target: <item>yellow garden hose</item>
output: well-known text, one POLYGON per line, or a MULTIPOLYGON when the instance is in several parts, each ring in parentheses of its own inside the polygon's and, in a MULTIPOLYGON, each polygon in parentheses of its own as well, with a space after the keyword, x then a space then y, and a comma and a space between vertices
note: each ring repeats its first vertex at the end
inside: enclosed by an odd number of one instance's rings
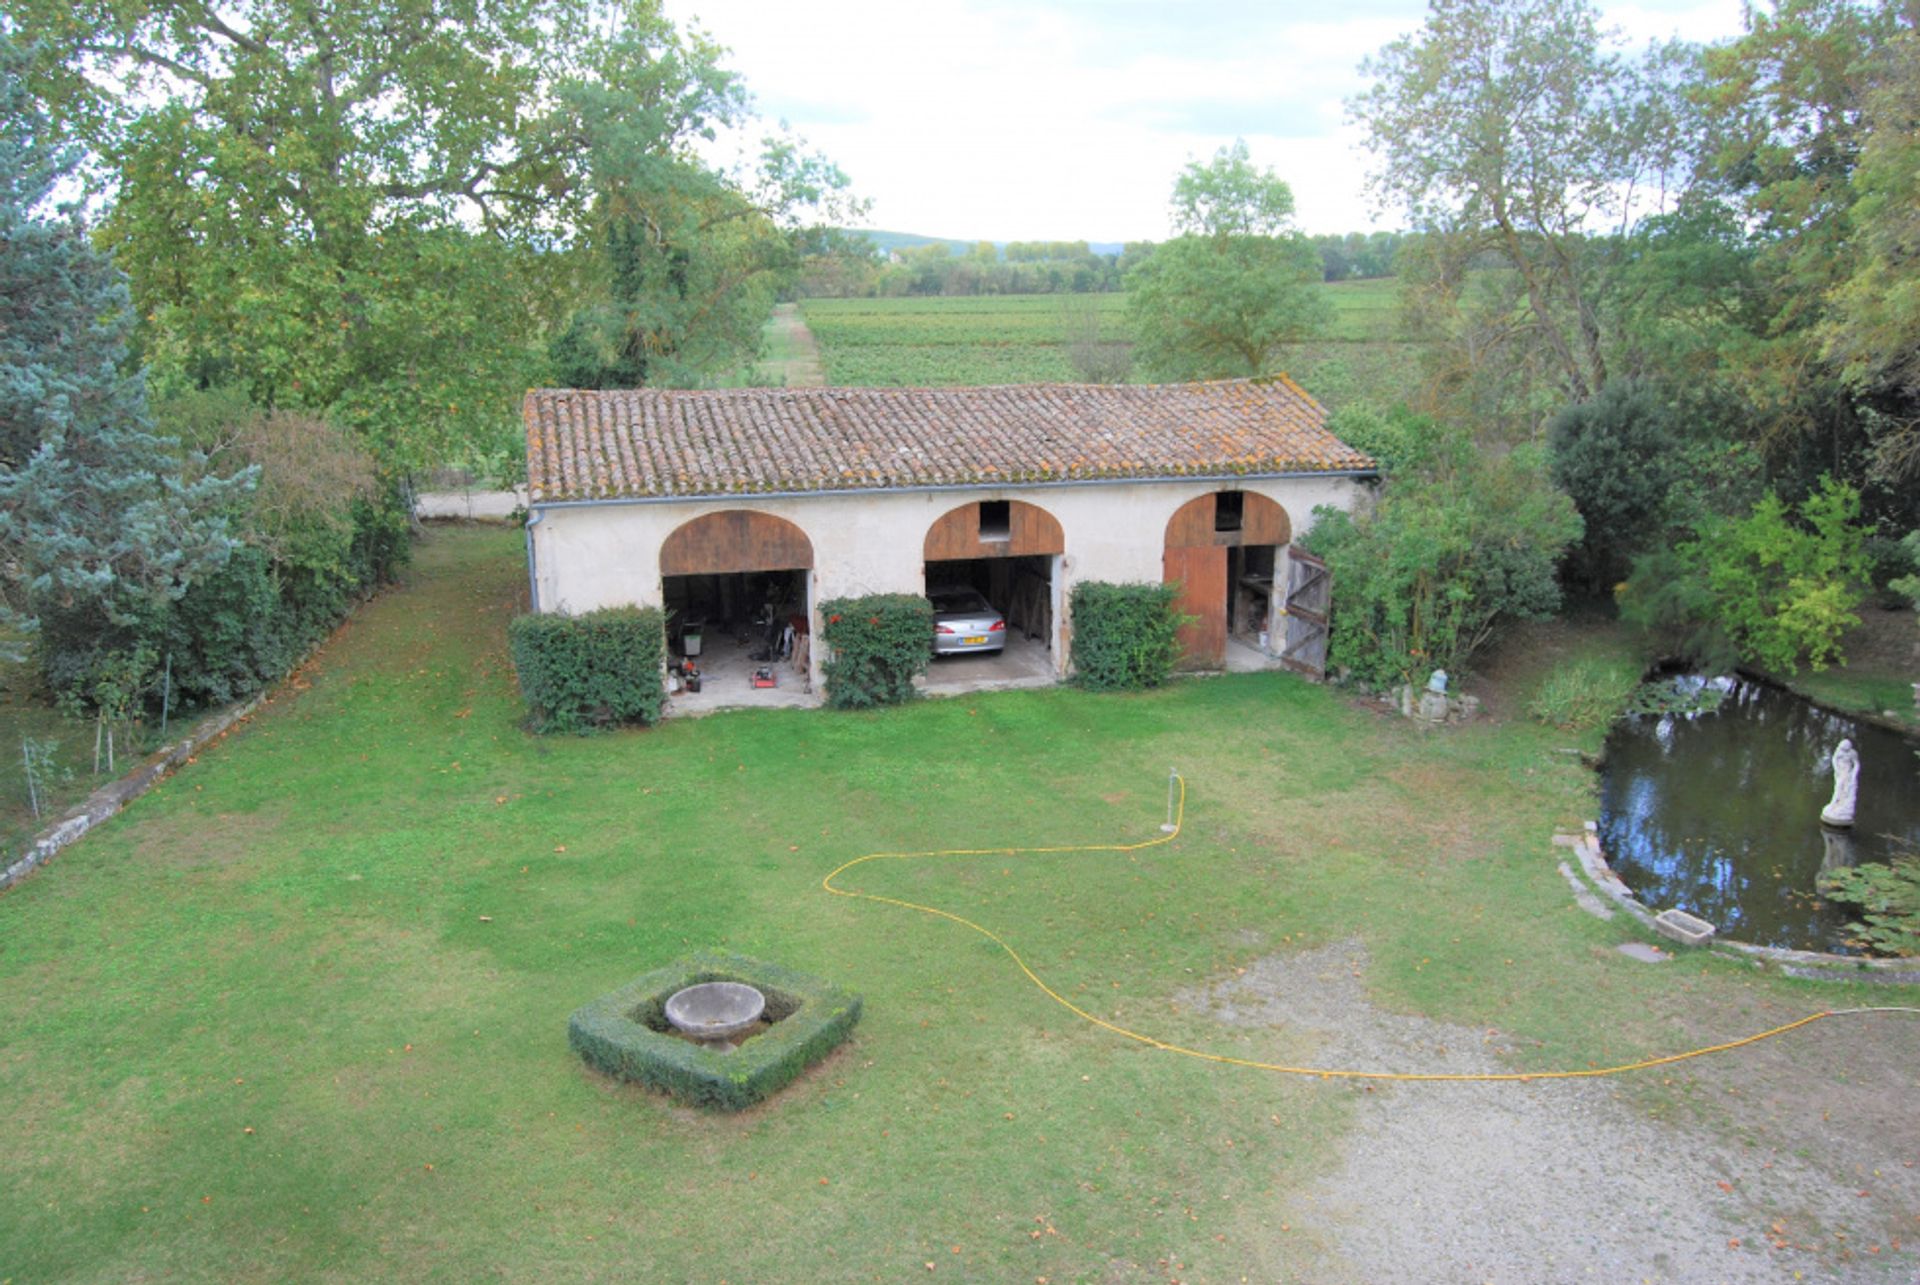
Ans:
POLYGON ((949 920, 987 938, 1007 954, 1028 980, 1051 1000, 1092 1025, 1122 1037, 1168 1053, 1226 1065, 1324 1079, 1439 1082, 1500 1082, 1596 1078, 1659 1067, 1749 1046, 1831 1017, 1878 1012, 1920 1013, 1920 1008, 1889 1006, 1818 1011, 1786 1024, 1730 1041, 1668 1055, 1599 1068, 1521 1072, 1401 1072, 1294 1066, 1199 1050, 1168 1042, 1101 1018, 1073 1003, 1038 975, 1011 944, 990 929, 955 912, 907 900, 836 886, 836 881, 848 871, 870 862, 969 857, 1141 851, 1169 843, 1178 837, 1184 821, 1186 781, 1176 773, 1177 795, 1168 824, 1158 836, 1135 843, 983 848, 870 853, 847 861, 830 872, 822 881, 822 888, 833 895, 891 905, 949 920))

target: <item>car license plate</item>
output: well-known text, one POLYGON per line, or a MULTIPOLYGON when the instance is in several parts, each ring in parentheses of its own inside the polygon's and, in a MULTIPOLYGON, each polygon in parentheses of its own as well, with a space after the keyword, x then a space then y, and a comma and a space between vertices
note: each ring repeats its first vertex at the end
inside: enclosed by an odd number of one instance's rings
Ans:
POLYGON ((976 636, 968 636, 963 638, 963 645, 982 645, 989 641, 987 635, 978 635, 976 636))

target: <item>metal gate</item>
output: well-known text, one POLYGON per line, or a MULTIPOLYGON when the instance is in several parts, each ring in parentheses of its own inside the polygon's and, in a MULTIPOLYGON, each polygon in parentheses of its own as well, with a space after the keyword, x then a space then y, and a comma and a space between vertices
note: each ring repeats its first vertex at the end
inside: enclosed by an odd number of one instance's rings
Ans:
POLYGON ((1331 577, 1324 561, 1293 546, 1289 549, 1288 572, 1284 606, 1286 624, 1281 659, 1286 666, 1317 679, 1324 678, 1328 651, 1331 577))

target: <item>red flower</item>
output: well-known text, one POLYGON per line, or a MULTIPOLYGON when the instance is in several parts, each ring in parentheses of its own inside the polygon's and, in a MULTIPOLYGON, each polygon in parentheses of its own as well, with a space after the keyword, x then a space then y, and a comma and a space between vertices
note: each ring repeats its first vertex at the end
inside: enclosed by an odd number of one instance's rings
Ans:
POLYGON ((841 618, 840 614, 834 614, 829 617, 828 624, 836 624, 840 622, 841 618))

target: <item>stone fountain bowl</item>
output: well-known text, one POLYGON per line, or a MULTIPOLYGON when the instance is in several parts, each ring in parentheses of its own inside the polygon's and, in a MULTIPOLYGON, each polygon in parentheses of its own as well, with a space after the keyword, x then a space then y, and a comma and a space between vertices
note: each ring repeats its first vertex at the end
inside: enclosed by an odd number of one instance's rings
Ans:
POLYGON ((677 1030, 702 1041, 726 1040, 751 1028, 761 1019, 765 1009, 765 995, 755 987, 743 983, 722 981, 697 984, 678 991, 668 998, 664 1007, 666 1018, 677 1030))

